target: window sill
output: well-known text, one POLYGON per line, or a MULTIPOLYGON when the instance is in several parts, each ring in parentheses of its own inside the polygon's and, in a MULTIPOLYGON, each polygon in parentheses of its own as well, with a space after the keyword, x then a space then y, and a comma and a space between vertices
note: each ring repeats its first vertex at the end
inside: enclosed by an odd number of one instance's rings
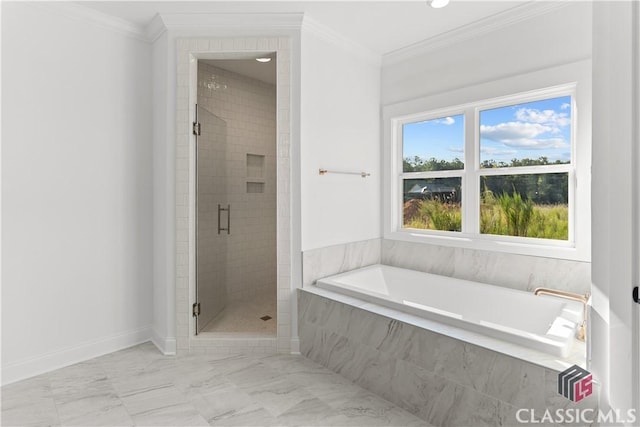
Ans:
POLYGON ((417 230, 404 230, 400 231, 386 231, 384 237, 386 239, 441 246, 454 247, 469 249, 540 257, 585 262, 591 262, 589 251, 580 250, 571 242, 550 241, 548 245, 541 239, 536 239, 534 243, 526 242, 522 239, 505 237, 469 235, 461 234, 454 236, 449 234, 423 233, 417 230))

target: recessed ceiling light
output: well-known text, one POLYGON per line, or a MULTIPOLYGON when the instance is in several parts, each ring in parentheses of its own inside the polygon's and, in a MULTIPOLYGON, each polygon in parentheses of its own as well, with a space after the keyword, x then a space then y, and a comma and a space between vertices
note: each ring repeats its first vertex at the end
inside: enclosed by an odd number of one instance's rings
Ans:
POLYGON ((260 58, 256 58, 256 61, 263 63, 266 63, 271 61, 271 58, 267 57, 258 57, 260 58))
POLYGON ((429 3, 432 8, 442 8, 448 5, 450 0, 430 0, 429 3))

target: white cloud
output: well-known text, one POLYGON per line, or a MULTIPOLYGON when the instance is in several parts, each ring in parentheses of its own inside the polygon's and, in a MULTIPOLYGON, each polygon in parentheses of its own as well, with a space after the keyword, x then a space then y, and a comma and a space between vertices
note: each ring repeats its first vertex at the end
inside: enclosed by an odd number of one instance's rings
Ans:
POLYGON ((448 151, 460 153, 463 153, 464 151, 465 150, 461 147, 448 147, 448 151))
POLYGON ((571 121, 567 113, 559 113, 553 110, 542 110, 526 108, 521 108, 516 111, 516 118, 521 121, 531 123, 545 124, 546 125, 562 127, 569 125, 571 121))
POLYGON ((563 110, 565 110, 571 107, 572 106, 568 103, 563 103, 560 108, 563 110))
POLYGON ((493 156, 512 156, 517 154, 519 150, 511 149, 501 149, 493 147, 481 147, 480 151, 483 153, 493 156))
POLYGON ((480 129, 481 137, 497 142, 501 143, 509 147, 533 149, 565 148, 570 146, 563 138, 537 138, 541 135, 548 133, 557 133, 554 127, 537 123, 517 122, 507 122, 492 126, 482 125, 480 129))
POLYGON ((533 138, 539 135, 553 131, 552 127, 534 123, 512 122, 507 122, 494 125, 481 125, 480 130, 481 136, 498 142, 502 142, 516 139, 529 138, 533 138))
POLYGON ((435 120, 436 123, 443 124, 448 126, 454 124, 456 120, 451 117, 446 117, 444 118, 435 120))

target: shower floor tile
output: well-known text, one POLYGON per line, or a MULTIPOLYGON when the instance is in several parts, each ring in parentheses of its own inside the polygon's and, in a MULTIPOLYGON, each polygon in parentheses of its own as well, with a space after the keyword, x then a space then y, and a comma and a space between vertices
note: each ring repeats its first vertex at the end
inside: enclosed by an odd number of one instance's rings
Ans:
POLYGON ((262 292, 256 293, 249 299, 234 301, 230 302, 220 315, 211 320, 202 330, 203 333, 214 333, 218 334, 222 333, 245 334, 255 336, 276 336, 277 330, 277 323, 276 292, 274 290, 269 292, 262 292), (265 320, 262 318, 269 318, 265 320))

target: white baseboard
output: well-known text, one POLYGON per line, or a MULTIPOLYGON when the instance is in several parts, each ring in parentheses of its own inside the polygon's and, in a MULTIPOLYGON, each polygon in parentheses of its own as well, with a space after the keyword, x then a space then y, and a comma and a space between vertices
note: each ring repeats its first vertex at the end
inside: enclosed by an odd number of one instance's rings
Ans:
POLYGON ((300 341, 298 337, 295 337, 291 339, 291 354, 300 354, 300 341))
POLYGON ((92 341, 69 347, 39 356, 12 363, 2 366, 2 386, 71 365, 113 352, 149 341, 151 337, 151 326, 141 328, 105 337, 92 341))
POLYGON ((159 335, 156 330, 152 330, 151 339, 152 343, 165 355, 176 355, 177 345, 175 337, 168 337, 164 338, 159 335))

